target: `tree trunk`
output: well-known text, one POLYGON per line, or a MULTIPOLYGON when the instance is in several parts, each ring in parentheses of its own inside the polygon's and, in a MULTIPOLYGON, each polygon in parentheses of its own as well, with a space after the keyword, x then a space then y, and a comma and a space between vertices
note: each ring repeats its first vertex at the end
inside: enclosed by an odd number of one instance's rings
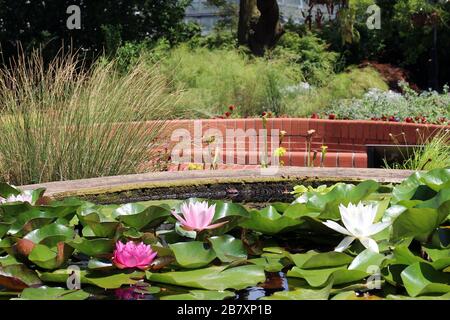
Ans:
POLYGON ((283 28, 279 20, 280 18, 279 6, 276 0, 241 0, 240 3, 239 22, 238 33, 238 42, 242 45, 248 45, 254 55, 263 56, 266 50, 274 47, 284 32, 283 28))

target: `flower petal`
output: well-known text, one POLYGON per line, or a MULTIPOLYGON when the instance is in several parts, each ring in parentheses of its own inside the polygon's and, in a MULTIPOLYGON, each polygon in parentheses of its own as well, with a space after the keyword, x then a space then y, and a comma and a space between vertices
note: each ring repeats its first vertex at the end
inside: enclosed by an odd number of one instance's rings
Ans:
POLYGON ((342 252, 346 250, 351 244, 355 239, 354 237, 348 236, 350 237, 345 237, 338 245, 335 249, 336 252, 342 252))
POLYGON ((172 215, 184 226, 188 225, 187 221, 180 216, 174 212, 172 212, 172 215))
POLYGON ((223 222, 215 224, 210 225, 205 228, 206 229, 213 229, 218 228, 222 226, 227 223, 228 223, 228 221, 224 221, 226 222, 223 222))
POLYGON ((389 222, 379 222, 381 223, 374 224, 369 227, 366 233, 366 236, 371 236, 377 234, 385 229, 391 225, 391 223, 389 222))
POLYGON ((379 253, 379 248, 375 240, 374 240, 370 238, 363 238, 359 239, 363 246, 370 250, 374 252, 379 253))
POLYGON ((336 231, 345 235, 352 236, 352 234, 346 229, 337 223, 333 221, 329 220, 325 222, 322 223, 331 229, 335 230, 336 231))

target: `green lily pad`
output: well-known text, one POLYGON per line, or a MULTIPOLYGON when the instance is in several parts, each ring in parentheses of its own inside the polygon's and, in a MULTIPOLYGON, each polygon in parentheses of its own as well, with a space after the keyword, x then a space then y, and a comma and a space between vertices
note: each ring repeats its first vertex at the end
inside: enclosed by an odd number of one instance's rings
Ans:
POLYGON ((301 222, 291 218, 280 215, 272 205, 261 210, 254 210, 250 211, 250 218, 242 221, 239 225, 244 228, 254 230, 266 234, 270 235, 274 235, 280 233, 300 224, 301 222))
POLYGON ((294 263, 298 268, 305 269, 313 269, 320 268, 333 267, 347 265, 352 262, 353 258, 346 254, 338 252, 334 252, 320 253, 312 251, 304 254, 291 254, 290 257, 294 263))
POLYGON ((232 268, 228 268, 221 266, 215 266, 203 269, 188 271, 181 271, 161 273, 151 273, 147 271, 147 279, 153 282, 165 283, 168 284, 201 289, 223 291, 227 289, 231 289, 240 290, 264 282, 266 278, 263 267, 255 265, 246 265, 232 268))
POLYGON ((338 267, 319 269, 310 269, 308 270, 295 267, 287 273, 287 277, 293 277, 302 278, 306 280, 310 286, 315 287, 321 287, 325 286, 328 282, 332 278, 335 285, 349 283, 361 280, 367 277, 368 273, 362 271, 356 270, 348 270, 345 265, 340 267, 338 267))
POLYGON ((216 257, 215 252, 211 249, 205 248, 203 242, 195 241, 191 242, 182 242, 174 244, 168 245, 173 252, 176 260, 179 265, 186 268, 198 268, 203 267, 207 265, 213 261, 216 257))
POLYGON ((61 288, 52 288, 44 286, 37 288, 25 288, 19 296, 19 300, 84 300, 89 298, 90 294, 82 290, 68 290, 61 288))
POLYGON ((409 295, 413 297, 426 294, 435 293, 450 293, 450 274, 435 270, 430 264, 417 262, 409 266, 400 274, 404 285, 409 295))
POLYGON ((112 239, 104 238, 88 239, 81 237, 77 238, 77 239, 67 242, 68 245, 72 247, 78 251, 91 257, 97 257, 113 253, 115 243, 112 239))
POLYGON ((78 210, 77 215, 80 221, 84 226, 88 226, 90 230, 96 237, 105 238, 112 238, 115 234, 120 222, 113 217, 113 213, 117 208, 117 206, 93 206, 81 208, 78 210))
POLYGON ((298 288, 291 291, 287 291, 277 292, 270 296, 261 298, 260 300, 328 300, 332 286, 332 281, 327 286, 321 289, 298 288))
POLYGON ((28 257, 29 260, 38 266, 44 269, 52 270, 57 268, 64 264, 67 260, 73 251, 73 249, 67 246, 62 242, 58 247, 50 248, 44 245, 39 244, 35 246, 28 257))
POLYGON ((36 244, 43 244, 47 245, 51 247, 56 246, 58 242, 69 240, 74 237, 75 233, 73 229, 59 224, 50 224, 38 229, 37 229, 27 234, 23 239, 29 240, 36 244))
POLYGON ((237 239, 230 235, 224 235, 220 236, 212 237, 209 240, 215 253, 220 260, 225 263, 232 262, 236 260, 243 260, 247 259, 247 253, 241 240, 237 239))
POLYGON ((190 293, 182 294, 165 296, 161 297, 161 300, 203 300, 201 301, 208 300, 223 300, 227 298, 231 298, 235 296, 236 295, 232 292, 228 291, 219 291, 199 290, 192 290, 188 292, 190 293))
MULTIPOLYGON (((115 289, 119 288, 124 285, 134 285, 145 276, 144 272, 136 271, 130 273, 128 272, 114 273, 108 274, 92 272, 87 272, 85 269, 80 272, 80 282, 83 284, 87 284, 96 286, 105 289, 115 289)), ((60 269, 53 272, 44 272, 39 274, 40 280, 47 282, 62 283, 66 283, 69 276, 69 271, 64 269, 60 269)))
POLYGON ((8 289, 13 290, 20 291, 28 287, 41 285, 42 283, 35 271, 28 268, 22 264, 16 264, 14 265, 8 265, 0 267, 0 285, 8 289))
POLYGON ((380 267, 382 263, 386 258, 387 257, 382 254, 378 253, 372 251, 368 249, 367 249, 362 252, 356 257, 354 259, 347 269, 352 270, 357 270, 361 271, 366 272, 373 266, 380 267))
POLYGON ((21 191, 11 186, 6 183, 2 182, 0 182, 0 197, 7 198, 12 195, 17 195, 21 194, 21 191))
POLYGON ((121 206, 114 211, 113 216, 121 221, 126 225, 140 230, 145 227, 150 228, 158 226, 161 223, 169 216, 171 215, 170 208, 167 206, 150 206, 146 207, 145 205, 134 203, 126 204, 121 206))

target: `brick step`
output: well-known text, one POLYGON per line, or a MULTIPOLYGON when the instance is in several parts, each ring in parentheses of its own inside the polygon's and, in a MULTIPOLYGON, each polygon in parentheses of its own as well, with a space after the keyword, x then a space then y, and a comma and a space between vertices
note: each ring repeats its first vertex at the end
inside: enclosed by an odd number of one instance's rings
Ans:
MULTIPOLYGON (((341 152, 329 152, 328 151, 322 163, 322 154, 318 151, 314 160, 314 153, 312 151, 310 157, 313 167, 331 167, 354 168, 367 168, 368 164, 368 160, 367 153, 341 152)), ((260 154, 258 153, 240 152, 242 153, 235 153, 232 159, 230 154, 228 159, 230 163, 227 164, 227 154, 222 154, 222 163, 219 163, 220 166, 257 166, 260 162, 260 154)), ((304 167, 308 166, 308 153, 303 151, 299 152, 290 152, 280 158, 284 166, 297 166, 304 167)), ((182 163, 183 166, 188 166, 188 163, 182 163)))

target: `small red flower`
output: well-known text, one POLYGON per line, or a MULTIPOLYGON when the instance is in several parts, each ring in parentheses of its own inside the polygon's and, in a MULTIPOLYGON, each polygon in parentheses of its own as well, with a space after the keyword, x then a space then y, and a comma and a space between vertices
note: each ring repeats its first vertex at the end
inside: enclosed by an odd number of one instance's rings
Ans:
POLYGON ((318 119, 319 117, 317 113, 313 113, 311 116, 312 119, 318 119))
POLYGON ((268 113, 264 112, 262 114, 263 117, 267 116, 267 114, 268 113))
POLYGON ((225 115, 228 119, 231 115, 231 113, 230 112, 226 112, 225 115))
POLYGON ((229 108, 230 111, 234 111, 235 107, 234 105, 230 105, 229 108))
POLYGON ((408 117, 404 120, 408 123, 412 123, 415 121, 410 117, 408 117))
POLYGON ((332 120, 336 119, 336 115, 334 114, 329 114, 328 118, 331 120, 332 120))

